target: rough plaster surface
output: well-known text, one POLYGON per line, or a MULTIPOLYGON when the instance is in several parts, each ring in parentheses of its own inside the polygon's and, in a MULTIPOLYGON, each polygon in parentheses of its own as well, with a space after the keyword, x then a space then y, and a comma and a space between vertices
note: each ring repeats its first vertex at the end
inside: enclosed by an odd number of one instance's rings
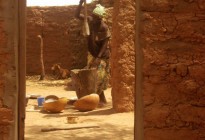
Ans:
POLYGON ((74 13, 76 6, 70 7, 31 7, 27 8, 27 74, 38 74, 41 72, 40 61, 40 40, 36 36, 43 33, 44 39, 44 61, 46 73, 51 73, 51 69, 52 65, 56 63, 60 63, 62 67, 70 70, 76 68, 82 68, 86 65, 87 55, 87 50, 86 43, 83 36, 81 34, 82 24, 79 20, 74 17, 74 13))
POLYGON ((144 65, 143 69, 144 75, 144 101, 145 109, 144 107, 145 140, 178 140, 182 139, 193 140, 201 140, 205 139, 204 131, 205 127, 205 95, 204 91, 205 87, 204 83, 205 75, 205 59, 204 55, 205 51, 205 13, 205 3, 200 0, 182 1, 162 1, 142 0, 141 38, 144 55, 144 65))
POLYGON ((135 75, 135 53, 134 38, 135 30, 134 26, 135 22, 135 4, 134 0, 116 0, 114 6, 115 9, 113 13, 113 30, 112 34, 111 53, 112 54, 111 58, 111 62, 112 88, 113 106, 115 110, 119 112, 132 111, 134 110, 134 97, 135 75))
POLYGON ((15 101, 16 91, 16 79, 15 58, 15 45, 16 41, 14 35, 15 28, 14 17, 14 9, 12 8, 13 4, 15 4, 10 1, 0 1, 0 53, 0 140, 5 140, 9 139, 10 133, 13 129, 14 127, 14 123, 12 122, 14 118, 13 114, 15 106, 14 106, 16 99, 15 101))

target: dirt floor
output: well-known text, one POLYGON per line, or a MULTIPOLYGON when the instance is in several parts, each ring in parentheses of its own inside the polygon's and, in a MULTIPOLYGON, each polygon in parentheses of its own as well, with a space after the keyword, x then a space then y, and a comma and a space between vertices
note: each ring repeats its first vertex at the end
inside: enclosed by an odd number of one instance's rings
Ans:
MULTIPOLYGON (((52 114, 40 111, 42 109, 37 106, 37 99, 29 99, 26 109, 26 115, 25 140, 46 140, 46 138, 53 140, 62 140, 66 139, 73 140, 97 140, 95 139, 104 140, 130 140, 134 139, 133 131, 134 129, 134 112, 126 113, 115 113, 112 108, 111 87, 105 91, 105 93, 108 103, 103 107, 99 107, 95 110, 87 112, 80 112, 76 110, 72 105, 67 105, 65 110, 62 113, 52 114), (80 126, 99 126, 99 128, 87 128, 72 130, 63 130, 47 132, 41 132, 41 128, 56 127, 61 127, 59 128, 66 127, 78 127, 80 126), (66 117, 70 115, 77 116, 78 119, 76 123, 68 123, 66 117)), ((54 80, 51 78, 47 78, 43 81, 38 81, 39 76, 34 76, 30 77, 27 77, 26 87, 26 91, 27 95, 33 95, 31 94, 44 96, 51 95, 55 95, 59 97, 66 97, 69 99, 76 96, 75 91, 72 91, 68 84, 70 81, 70 79, 64 80, 54 80)))

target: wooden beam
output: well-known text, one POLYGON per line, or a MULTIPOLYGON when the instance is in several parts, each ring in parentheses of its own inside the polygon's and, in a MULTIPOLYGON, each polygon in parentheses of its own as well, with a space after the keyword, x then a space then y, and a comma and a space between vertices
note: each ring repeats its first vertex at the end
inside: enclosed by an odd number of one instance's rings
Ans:
POLYGON ((136 63, 135 67, 136 66, 135 70, 136 70, 135 90, 135 119, 134 136, 134 140, 144 140, 144 133, 143 116, 143 112, 144 108, 143 105, 142 90, 142 86, 143 82, 142 77, 142 68, 143 62, 142 49, 140 43, 140 20, 141 16, 140 7, 140 0, 135 0, 135 8, 136 12, 135 19, 135 25, 136 29, 135 34, 135 45, 136 63))
POLYGON ((26 66, 26 0, 21 0, 19 1, 18 2, 18 34, 19 32, 18 41, 18 73, 19 77, 18 82, 19 89, 18 94, 18 140, 24 140, 24 131, 25 123, 24 125, 25 117, 25 84, 26 66))

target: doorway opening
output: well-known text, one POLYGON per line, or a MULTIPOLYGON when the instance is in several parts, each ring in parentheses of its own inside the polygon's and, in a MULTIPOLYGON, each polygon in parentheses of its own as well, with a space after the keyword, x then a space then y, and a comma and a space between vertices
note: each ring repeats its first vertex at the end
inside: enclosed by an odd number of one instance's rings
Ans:
MULTIPOLYGON (((28 98, 28 101, 26 109, 25 132, 25 139, 42 139, 51 138, 60 140, 69 138, 73 140, 86 139, 93 140, 97 137, 103 139, 113 139, 114 134, 116 139, 122 138, 132 140, 134 136, 133 132, 134 124, 134 116, 133 112, 129 113, 115 113, 112 108, 111 85, 105 92, 108 103, 104 106, 89 112, 79 112, 71 105, 69 103, 61 113, 44 112, 41 107, 38 106, 37 98, 41 96, 46 97, 50 95, 54 95, 60 98, 63 97, 70 99, 76 98, 76 93, 72 86, 71 78, 61 79, 55 79, 52 74, 52 69, 53 64, 60 63, 62 68, 68 69, 70 70, 83 68, 87 63, 87 52, 84 44, 85 42, 82 37, 80 32, 81 30, 81 23, 77 20, 73 16, 77 6, 71 5, 73 6, 62 6, 58 7, 54 6, 44 7, 27 7, 26 26, 27 24, 27 42, 26 47, 27 51, 26 58, 26 70, 27 68, 26 77, 26 94, 28 98), (69 130, 47 133, 41 132, 42 128, 53 128, 84 127, 88 126, 99 126, 99 128, 84 129, 69 131, 69 130), (41 55, 40 40, 37 35, 43 36, 43 51, 44 63, 46 75, 44 80, 40 80, 41 66, 40 57, 41 55), (77 119, 73 122, 69 122, 68 117, 69 115, 75 116, 77 119)), ((113 6, 106 9, 112 11, 113 6)), ((111 26, 110 19, 106 20, 111 26)), ((110 14, 108 18, 113 17, 110 14)), ((91 3, 91 8, 93 8, 91 3)))

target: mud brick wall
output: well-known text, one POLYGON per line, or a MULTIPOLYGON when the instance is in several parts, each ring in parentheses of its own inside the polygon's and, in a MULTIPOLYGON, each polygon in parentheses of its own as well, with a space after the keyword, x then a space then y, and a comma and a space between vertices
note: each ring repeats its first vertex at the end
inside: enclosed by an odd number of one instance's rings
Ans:
POLYGON ((85 41, 81 33, 82 22, 75 18, 74 15, 76 7, 72 6, 70 7, 28 7, 27 10, 27 74, 39 74, 41 68, 40 65, 40 40, 36 36, 43 33, 44 41, 44 61, 46 73, 50 73, 50 69, 54 63, 60 63, 63 68, 71 69, 76 68, 82 68, 86 65, 87 55, 87 49, 85 41))
POLYGON ((134 0, 116 0, 114 3, 113 19, 113 23, 111 47, 111 64, 112 88, 112 92, 113 106, 115 110, 119 112, 132 111, 134 110, 134 98, 135 76, 135 46, 134 42, 135 36, 135 29, 134 25, 135 21, 135 4, 134 0))
POLYGON ((9 1, 0 1, 0 140, 7 140, 13 131, 15 127, 15 123, 13 122, 14 118, 15 107, 12 105, 16 103, 17 90, 16 87, 16 79, 17 81, 16 72, 15 50, 16 46, 15 29, 16 24, 14 19, 15 13, 14 8, 16 3, 11 0, 7 0, 9 1))
MULTIPOLYGON (((63 6, 59 7, 27 7, 27 75, 40 74, 41 70, 40 63, 40 39, 36 36, 43 33, 44 39, 44 61, 46 73, 50 75, 52 65, 56 63, 60 63, 63 68, 71 69, 82 68, 87 65, 87 48, 85 39, 82 35, 82 26, 83 22, 75 18, 75 13, 77 6, 63 6)), ((107 8, 108 14, 105 19, 111 27, 111 18, 112 8, 107 4, 107 8)), ((90 14, 96 4, 88 4, 89 14, 90 14)))
POLYGON ((141 0, 142 4, 141 7, 142 17, 140 25, 141 25, 141 44, 143 48, 144 56, 144 65, 143 69, 144 73, 144 81, 143 85, 144 101, 145 106, 144 110, 145 140, 204 140, 205 136, 204 130, 205 130, 205 81, 205 6, 205 1, 201 0, 186 0, 180 1, 176 0, 170 1, 163 1, 141 0))

